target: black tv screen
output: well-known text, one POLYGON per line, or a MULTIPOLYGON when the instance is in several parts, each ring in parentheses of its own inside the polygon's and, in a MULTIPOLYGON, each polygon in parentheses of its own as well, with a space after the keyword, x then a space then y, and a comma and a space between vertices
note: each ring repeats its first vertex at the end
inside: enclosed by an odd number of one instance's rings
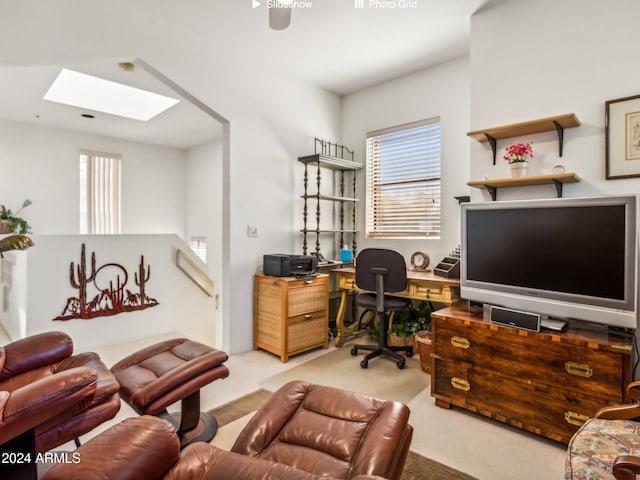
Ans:
POLYGON ((611 196, 462 204, 462 221, 461 296, 470 300, 565 319, 578 319, 628 328, 637 328, 637 197, 633 195, 611 196))
POLYGON ((469 211, 467 235, 467 278, 484 282, 593 296, 599 296, 622 300, 624 296, 625 250, 625 209, 623 205, 598 206, 489 210, 469 211))

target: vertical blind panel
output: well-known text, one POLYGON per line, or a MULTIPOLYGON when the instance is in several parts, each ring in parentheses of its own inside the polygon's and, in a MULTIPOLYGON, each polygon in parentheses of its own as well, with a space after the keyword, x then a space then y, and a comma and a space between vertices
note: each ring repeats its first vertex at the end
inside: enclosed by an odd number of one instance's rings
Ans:
POLYGON ((96 234, 121 234, 121 160, 119 156, 107 156, 103 154, 87 154, 81 156, 81 162, 85 156, 86 168, 86 184, 85 199, 81 203, 86 203, 86 221, 87 233, 96 234))
POLYGON ((206 263, 207 254, 207 250, 206 237, 202 236, 192 236, 190 239, 190 247, 199 258, 205 263, 206 263))
POLYGON ((406 129, 391 129, 378 134, 368 134, 367 142, 367 235, 372 236, 398 235, 403 236, 438 236, 440 232, 440 177, 441 173, 440 156, 440 122, 431 120, 421 125, 413 125, 406 129))

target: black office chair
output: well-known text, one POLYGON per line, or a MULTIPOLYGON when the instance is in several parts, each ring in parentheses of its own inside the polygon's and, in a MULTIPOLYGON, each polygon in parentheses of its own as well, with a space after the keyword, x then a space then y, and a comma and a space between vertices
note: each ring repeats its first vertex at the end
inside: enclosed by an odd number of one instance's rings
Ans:
POLYGON ((394 312, 407 307, 410 303, 410 299, 391 296, 384 294, 404 291, 407 286, 406 264, 402 255, 395 251, 387 249, 369 248, 360 252, 356 259, 356 269, 355 276, 357 288, 376 293, 361 293, 356 295, 355 301, 358 306, 377 312, 379 319, 379 336, 377 345, 354 345, 351 350, 351 354, 355 356, 359 350, 371 351, 360 363, 361 368, 367 368, 369 360, 382 354, 392 357, 396 362, 398 368, 402 370, 405 366, 405 358, 396 352, 405 351, 408 357, 413 354, 412 346, 387 346, 387 333, 388 327, 387 312, 394 312))

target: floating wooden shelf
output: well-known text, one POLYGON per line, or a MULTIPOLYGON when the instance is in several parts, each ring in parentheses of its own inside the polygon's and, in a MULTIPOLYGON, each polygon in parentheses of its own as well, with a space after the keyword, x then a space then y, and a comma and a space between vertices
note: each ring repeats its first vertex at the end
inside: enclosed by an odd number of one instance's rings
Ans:
POLYGON ((517 123, 485 129, 468 132, 468 136, 480 142, 489 142, 493 153, 493 165, 496 162, 497 140, 501 139, 533 134, 556 130, 558 135, 559 143, 559 156, 562 157, 563 149, 564 129, 580 126, 580 122, 574 113, 564 114, 540 119, 517 123))
POLYGON ((569 173, 542 175, 504 178, 475 181, 470 181, 466 184, 475 188, 486 189, 494 202, 497 197, 497 188, 510 187, 527 186, 551 184, 555 185, 558 197, 562 197, 563 183, 574 183, 581 180, 576 173, 569 173))

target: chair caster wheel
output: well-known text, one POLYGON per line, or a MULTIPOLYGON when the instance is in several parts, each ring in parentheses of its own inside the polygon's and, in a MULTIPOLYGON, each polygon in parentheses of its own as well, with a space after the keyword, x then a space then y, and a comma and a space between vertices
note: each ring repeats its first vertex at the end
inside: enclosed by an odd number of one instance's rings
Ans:
POLYGON ((360 363, 361 368, 368 368, 368 361, 366 360, 362 360, 360 363))
POLYGON ((404 358, 401 360, 397 361, 397 365, 398 369, 404 369, 405 367, 405 360, 404 358))
POLYGON ((406 356, 410 358, 411 357, 413 356, 413 350, 411 349, 412 350, 407 350, 406 352, 406 356))
POLYGON ((358 353, 358 349, 355 347, 353 347, 350 352, 352 356, 356 356, 358 353))

